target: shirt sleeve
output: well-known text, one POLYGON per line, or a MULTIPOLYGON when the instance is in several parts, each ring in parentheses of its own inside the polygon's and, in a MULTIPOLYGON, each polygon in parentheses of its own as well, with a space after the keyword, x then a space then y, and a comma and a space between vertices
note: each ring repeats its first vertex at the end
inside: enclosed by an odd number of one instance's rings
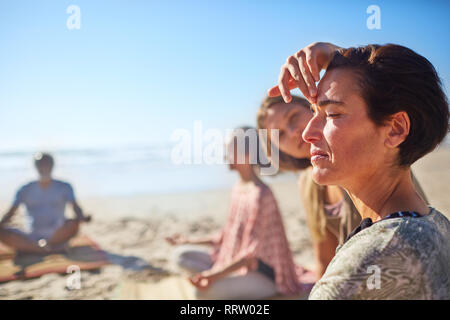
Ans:
POLYGON ((75 201, 75 196, 73 188, 70 184, 67 184, 66 187, 66 201, 70 203, 76 202, 75 201))
POLYGON ((425 298, 427 294, 427 288, 425 284, 423 261, 417 254, 417 250, 400 236, 395 236, 386 244, 378 241, 369 235, 358 239, 356 234, 350 247, 343 246, 328 267, 324 275, 317 283, 310 294, 309 299, 314 300, 338 300, 359 299, 363 300, 376 299, 418 299, 425 298), (371 239, 374 245, 367 245, 371 239))
POLYGON ((20 206, 23 202, 24 204, 24 192, 25 194, 24 186, 17 191, 17 192, 13 201, 13 206, 16 207, 20 206))

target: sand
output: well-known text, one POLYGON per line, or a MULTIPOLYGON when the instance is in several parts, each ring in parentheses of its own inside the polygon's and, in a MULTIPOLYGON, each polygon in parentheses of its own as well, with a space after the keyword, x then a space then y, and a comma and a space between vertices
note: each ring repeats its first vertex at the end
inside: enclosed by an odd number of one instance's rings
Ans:
MULTIPOLYGON (((178 274, 171 261, 172 247, 165 242, 164 237, 177 232, 193 235, 200 235, 218 230, 226 218, 230 194, 230 190, 210 190, 206 191, 177 194, 124 196, 120 197, 86 198, 78 200, 85 210, 93 214, 94 220, 89 224, 83 225, 82 232, 94 238, 108 253, 112 264, 93 272, 83 271, 81 275, 81 289, 71 290, 67 288, 68 275, 47 274, 37 279, 8 282, 0 285, 0 299, 118 299, 120 290, 120 282, 124 279, 138 279, 148 281, 157 281, 168 274, 178 274)), ((278 201, 284 219, 288 237, 296 262, 310 268, 314 265, 310 236, 305 221, 305 217, 298 193, 297 178, 293 173, 281 179, 271 179, 269 182, 278 201)), ((441 148, 422 159, 412 167, 421 183, 433 207, 450 217, 450 197, 448 196, 450 176, 450 149, 441 148)), ((0 211, 6 211, 8 203, 0 203, 0 211)), ((15 222, 20 225, 23 214, 23 209, 15 222)))

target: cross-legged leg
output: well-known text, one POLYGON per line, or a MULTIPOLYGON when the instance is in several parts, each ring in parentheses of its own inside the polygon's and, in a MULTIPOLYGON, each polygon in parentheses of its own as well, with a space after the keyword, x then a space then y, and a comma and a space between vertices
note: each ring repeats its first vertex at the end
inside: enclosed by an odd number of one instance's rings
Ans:
POLYGON ((202 300, 253 300, 266 299, 277 295, 277 288, 275 282, 259 272, 255 271, 252 271, 245 275, 234 275, 223 278, 213 282, 209 288, 203 290, 199 289, 195 289, 196 298, 202 300))
POLYGON ((17 230, 5 228, 0 228, 0 241, 10 247, 18 251, 30 253, 46 253, 46 250, 38 245, 38 243, 29 238, 21 232, 17 230))
POLYGON ((175 249, 174 254, 174 259, 178 267, 188 272, 193 274, 204 271, 209 269, 213 266, 213 262, 210 254, 208 249, 202 246, 194 245, 181 245, 175 249))
POLYGON ((60 228, 56 230, 52 236, 47 240, 47 242, 50 246, 53 245, 57 245, 66 242, 72 238, 78 233, 79 229, 80 222, 78 220, 74 220, 70 219, 72 220, 67 220, 60 228))

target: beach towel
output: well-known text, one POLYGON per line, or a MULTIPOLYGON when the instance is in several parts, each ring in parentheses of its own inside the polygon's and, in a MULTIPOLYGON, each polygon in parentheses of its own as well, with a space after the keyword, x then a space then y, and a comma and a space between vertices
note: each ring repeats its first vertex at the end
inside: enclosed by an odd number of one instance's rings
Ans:
POLYGON ((32 254, 16 254, 12 249, 7 247, 0 243, 0 283, 13 280, 35 278, 50 273, 70 273, 76 270, 88 270, 97 269, 108 263, 107 256, 94 241, 84 235, 80 235, 70 240, 68 252, 63 254, 50 254, 46 255, 32 254))

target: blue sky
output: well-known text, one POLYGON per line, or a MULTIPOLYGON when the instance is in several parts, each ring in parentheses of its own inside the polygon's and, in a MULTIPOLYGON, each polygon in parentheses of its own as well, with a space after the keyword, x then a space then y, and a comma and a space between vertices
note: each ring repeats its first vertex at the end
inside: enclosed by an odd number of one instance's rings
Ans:
POLYGON ((0 150, 87 147, 149 143, 170 140, 171 133, 177 128, 192 129, 194 120, 202 120, 205 127, 225 129, 244 124, 254 124, 256 110, 267 89, 276 82, 279 70, 287 56, 313 41, 330 41, 342 46, 352 46, 373 43, 398 43, 409 47, 428 58, 436 67, 448 89, 450 78, 449 45, 450 3, 446 1, 188 1, 80 1, 32 1, 0 1, 0 133, 3 138, 0 150), (366 7, 376 3, 381 9, 381 30, 369 30, 366 26, 366 7), (68 30, 66 9, 73 3, 81 8, 81 30, 68 30))

